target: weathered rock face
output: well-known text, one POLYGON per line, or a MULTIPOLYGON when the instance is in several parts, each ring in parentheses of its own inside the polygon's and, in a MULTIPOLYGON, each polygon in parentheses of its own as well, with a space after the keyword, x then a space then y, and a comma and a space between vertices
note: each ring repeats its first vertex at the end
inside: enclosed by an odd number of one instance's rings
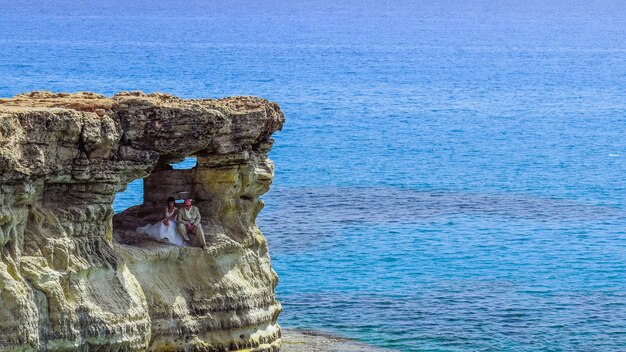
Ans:
POLYGON ((271 267, 266 241, 254 222, 263 205, 258 197, 269 189, 273 175, 273 165, 266 155, 272 145, 271 134, 282 127, 284 118, 277 104, 256 98, 239 97, 216 100, 184 100, 164 94, 121 93, 110 98, 88 93, 62 94, 35 92, 0 101, 0 350, 62 350, 127 351, 140 350, 257 351, 278 350, 281 332, 276 322, 281 306, 273 297, 277 278, 271 267), (208 252, 194 247, 177 247, 149 240, 134 233, 135 227, 158 220, 167 197, 188 191, 201 211, 203 228, 210 247, 208 252), (145 176, 144 203, 114 216, 112 208, 113 197, 131 181, 145 176), (172 170, 169 164, 196 155, 198 163, 192 170, 172 170))

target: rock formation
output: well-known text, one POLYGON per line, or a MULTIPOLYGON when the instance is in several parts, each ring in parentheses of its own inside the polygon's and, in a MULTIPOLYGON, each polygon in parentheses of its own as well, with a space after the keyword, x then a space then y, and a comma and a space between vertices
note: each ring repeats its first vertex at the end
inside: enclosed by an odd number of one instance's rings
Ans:
POLYGON ((266 240, 254 222, 264 203, 258 197, 269 189, 273 176, 273 165, 266 155, 272 144, 271 134, 282 127, 284 118, 278 105, 259 98, 237 97, 215 100, 184 100, 166 94, 121 93, 109 98, 92 93, 62 94, 35 92, 0 100, 0 350, 35 351, 144 351, 277 351, 280 345, 280 329, 276 321, 281 308, 273 295, 277 277, 271 266, 266 240), (135 227, 157 220, 168 196, 189 193, 201 211, 209 252, 193 247, 178 247, 145 239, 134 232, 135 227), (115 195, 137 178, 144 178, 144 203, 114 216, 112 206, 115 195), (197 157, 197 165, 191 170, 173 170, 170 165, 189 156, 197 157))

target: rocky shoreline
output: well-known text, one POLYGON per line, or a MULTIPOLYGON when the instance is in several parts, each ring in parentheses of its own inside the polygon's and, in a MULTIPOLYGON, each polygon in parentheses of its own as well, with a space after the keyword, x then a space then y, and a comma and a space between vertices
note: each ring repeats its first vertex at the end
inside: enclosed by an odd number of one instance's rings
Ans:
POLYGON ((235 97, 219 99, 184 99, 161 93, 122 92, 110 97, 86 92, 71 94, 39 91, 0 100, 0 351, 238 351, 277 352, 281 343, 277 319, 282 307, 273 294, 278 278, 272 267, 266 240, 254 221, 264 205, 260 196, 269 190, 273 177, 274 165, 267 155, 273 143, 272 134, 281 128, 285 118, 277 104, 256 97, 235 97), (135 228, 160 221, 166 198, 191 198, 202 216, 201 224, 209 246, 207 252, 198 248, 199 242, 184 248, 138 238, 135 228), (116 215, 111 208, 116 195, 135 179, 144 179, 144 201, 116 215), (189 169, 174 169, 171 165, 188 157, 195 157, 198 164, 189 169))
POLYGON ((392 350, 375 347, 356 340, 349 339, 321 331, 283 328, 281 330, 283 344, 280 350, 282 352, 392 352, 392 350))

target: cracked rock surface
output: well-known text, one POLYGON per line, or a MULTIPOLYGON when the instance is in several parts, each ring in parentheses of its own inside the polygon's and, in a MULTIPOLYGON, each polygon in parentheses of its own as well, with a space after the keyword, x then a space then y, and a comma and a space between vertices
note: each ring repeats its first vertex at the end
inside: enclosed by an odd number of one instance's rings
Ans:
POLYGON ((265 238, 254 222, 264 203, 258 197, 269 189, 273 176, 273 164, 266 156, 272 144, 271 134, 281 128, 285 118, 277 104, 255 97, 185 100, 167 94, 120 93, 110 97, 89 93, 72 94, 33 92, 0 101, 0 350, 41 351, 277 351, 281 343, 277 318, 281 308, 273 293, 278 278, 272 268, 265 238), (194 247, 178 247, 152 241, 133 232, 137 226, 158 221, 167 197, 188 193, 201 211, 203 228, 210 247, 206 252, 194 247), (111 207, 116 194, 137 178, 144 178, 144 202, 115 216, 111 207), (197 165, 191 170, 173 170, 170 165, 190 156, 197 157, 197 165))

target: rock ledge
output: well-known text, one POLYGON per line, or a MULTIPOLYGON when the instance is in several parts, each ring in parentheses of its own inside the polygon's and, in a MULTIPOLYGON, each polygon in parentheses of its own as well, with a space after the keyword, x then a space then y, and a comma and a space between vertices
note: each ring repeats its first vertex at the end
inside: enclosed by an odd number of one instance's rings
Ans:
POLYGON ((185 100, 169 95, 126 92, 109 97, 91 93, 66 93, 33 92, 0 101, 0 350, 55 351, 87 350, 92 351, 277 351, 281 342, 277 318, 281 309, 273 294, 278 278, 272 269, 266 241, 254 222, 264 203, 258 197, 269 189, 273 176, 273 164, 266 156, 273 143, 270 135, 281 128, 285 118, 277 104, 254 97, 185 100), (147 240, 134 233, 136 226, 157 221, 166 197, 190 194, 203 217, 202 225, 211 248, 208 253, 193 247, 182 248, 147 240), (111 206, 116 193, 137 178, 144 178, 144 202, 115 217, 111 206), (191 170, 173 170, 170 165, 189 156, 197 157, 197 165, 191 170))

